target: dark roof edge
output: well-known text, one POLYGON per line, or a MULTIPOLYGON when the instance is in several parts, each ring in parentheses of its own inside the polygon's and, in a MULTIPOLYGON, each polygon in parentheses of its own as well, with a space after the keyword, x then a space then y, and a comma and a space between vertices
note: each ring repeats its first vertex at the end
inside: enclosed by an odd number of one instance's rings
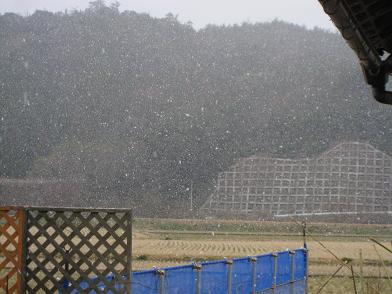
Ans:
POLYGON ((362 32, 359 26, 355 23, 355 19, 352 13, 346 4, 344 0, 319 0, 326 14, 328 14, 335 25, 349 45, 354 51, 358 57, 361 65, 366 82, 373 87, 373 96, 378 102, 386 104, 392 104, 392 92, 386 91, 386 84, 388 80, 388 76, 392 73, 392 53, 386 60, 382 60, 379 54, 370 41, 366 39, 366 35, 362 32))

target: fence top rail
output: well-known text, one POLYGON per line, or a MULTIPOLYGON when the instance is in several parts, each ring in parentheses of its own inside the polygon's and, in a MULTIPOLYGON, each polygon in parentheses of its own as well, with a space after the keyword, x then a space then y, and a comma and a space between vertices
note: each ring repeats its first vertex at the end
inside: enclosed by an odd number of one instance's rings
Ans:
POLYGON ((226 260, 230 260, 232 259, 227 259, 225 260, 218 260, 210 261, 200 262, 200 263, 202 266, 207 265, 211 265, 218 264, 228 261, 226 260))
POLYGON ((232 260, 233 262, 246 261, 250 261, 252 257, 253 258, 258 258, 255 256, 247 256, 245 257, 237 258, 233 258, 232 260))
MULTIPOLYGON (((261 258, 265 257, 272 256, 275 254, 279 255, 280 254, 286 253, 291 251, 300 252, 304 252, 307 250, 304 248, 298 248, 293 250, 287 249, 289 250, 280 251, 273 253, 267 253, 253 256, 249 256, 248 258, 252 257, 261 258)), ((242 258, 241 258, 239 259, 244 259, 242 258)))
POLYGON ((141 274, 145 275, 144 274, 154 273, 159 269, 150 269, 146 270, 140 270, 132 272, 133 275, 143 275, 141 274))
POLYGON ((103 208, 81 207, 55 207, 33 206, 0 206, 0 211, 9 210, 26 210, 47 211, 54 211, 61 212, 65 211, 84 212, 130 212, 133 210, 130 208, 103 208))
POLYGON ((263 254, 253 256, 257 258, 269 257, 274 255, 274 253, 265 253, 263 254))
POLYGON ((193 263, 189 264, 187 264, 183 265, 173 266, 161 268, 159 268, 159 270, 163 270, 167 271, 181 269, 189 268, 193 268, 195 264, 193 263))

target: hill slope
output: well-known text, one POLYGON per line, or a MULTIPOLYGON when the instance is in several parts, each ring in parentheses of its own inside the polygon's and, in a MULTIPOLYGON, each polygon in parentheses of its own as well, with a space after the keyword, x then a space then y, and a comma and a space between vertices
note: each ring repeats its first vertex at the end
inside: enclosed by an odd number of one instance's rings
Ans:
POLYGON ((281 22, 224 26, 212 26, 196 31, 188 24, 181 24, 172 15, 159 19, 129 11, 119 12, 116 7, 93 6, 89 10, 54 14, 40 10, 27 18, 8 13, 0 16, 0 109, 1 113, 0 144, 0 175, 10 177, 76 178, 88 183, 92 192, 104 195, 110 193, 135 197, 160 195, 164 199, 178 199, 187 194, 192 180, 196 196, 203 198, 217 173, 230 165, 236 158, 261 152, 283 157, 311 156, 344 139, 369 141, 380 149, 390 151, 391 109, 374 103, 363 82, 359 67, 353 55, 339 35, 318 29, 312 30, 281 22))

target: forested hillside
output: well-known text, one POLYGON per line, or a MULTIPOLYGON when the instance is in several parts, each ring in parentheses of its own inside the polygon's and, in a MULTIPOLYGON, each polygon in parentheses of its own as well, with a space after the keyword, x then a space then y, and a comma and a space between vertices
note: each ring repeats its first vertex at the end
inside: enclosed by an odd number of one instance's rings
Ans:
POLYGON ((139 198, 145 195, 178 199, 186 196, 191 182, 198 197, 204 198, 218 172, 231 165, 236 158, 262 153, 283 157, 311 156, 340 141, 354 140, 369 141, 382 150, 391 153, 392 108, 378 104, 371 98, 354 55, 339 35, 318 29, 311 30, 278 21, 230 26, 212 26, 196 31, 190 23, 182 24, 172 15, 159 19, 130 11, 120 12, 117 5, 106 6, 96 0, 88 10, 56 13, 40 11, 26 17, 10 13, 0 15, 0 177, 36 177, 76 179, 90 184, 91 191, 139 198))

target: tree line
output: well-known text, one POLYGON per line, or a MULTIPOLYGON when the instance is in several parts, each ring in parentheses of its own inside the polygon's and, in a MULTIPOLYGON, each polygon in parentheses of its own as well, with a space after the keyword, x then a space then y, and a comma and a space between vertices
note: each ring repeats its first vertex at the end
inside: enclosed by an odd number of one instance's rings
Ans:
POLYGON ((27 17, 10 13, 0 14, 0 177, 31 177, 77 179, 88 184, 90 192, 102 196, 112 194, 139 200, 145 199, 178 200, 187 199, 192 181, 197 204, 208 196, 218 173, 227 168, 238 158, 258 153, 282 157, 302 157, 316 155, 337 142, 351 140, 367 141, 390 153, 392 125, 390 108, 374 102, 364 82, 356 58, 338 34, 316 28, 312 30, 279 21, 225 26, 211 25, 196 31, 190 23, 181 23, 170 13, 164 18, 154 18, 146 14, 119 10, 118 4, 106 5, 101 1, 94 1, 87 10, 52 13, 39 10, 27 17))

